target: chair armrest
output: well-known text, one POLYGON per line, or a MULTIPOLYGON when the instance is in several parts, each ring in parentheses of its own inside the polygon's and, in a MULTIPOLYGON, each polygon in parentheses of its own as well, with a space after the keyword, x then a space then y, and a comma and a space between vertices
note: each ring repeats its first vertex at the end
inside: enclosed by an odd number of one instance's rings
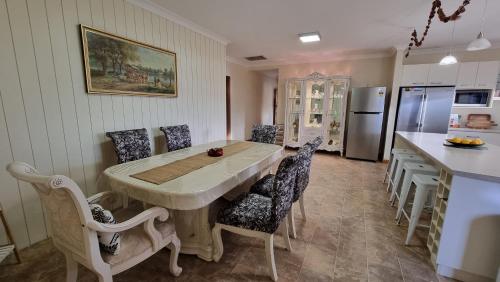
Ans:
POLYGON ((149 209, 142 212, 130 219, 120 223, 114 224, 106 224, 98 222, 94 220, 87 222, 86 226, 95 231, 106 233, 113 233, 126 231, 148 221, 154 220, 155 218, 159 218, 159 220, 164 221, 168 220, 169 215, 168 211, 164 208, 158 207, 153 207, 149 209))

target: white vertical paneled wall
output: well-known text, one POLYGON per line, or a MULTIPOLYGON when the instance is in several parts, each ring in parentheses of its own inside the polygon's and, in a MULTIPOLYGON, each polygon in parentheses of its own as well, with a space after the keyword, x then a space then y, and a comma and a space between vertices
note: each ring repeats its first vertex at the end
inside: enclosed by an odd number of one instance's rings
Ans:
MULTIPOLYGON (((0 201, 4 208, 18 246, 24 247, 46 238, 50 232, 50 228, 46 223, 44 212, 36 192, 27 183, 17 182, 5 170, 6 165, 14 160, 30 163, 46 174, 64 174, 75 180, 87 196, 97 192, 96 178, 101 174, 102 170, 116 162, 110 142, 105 136, 105 131, 139 128, 148 128, 154 154, 161 153, 164 149, 163 136, 159 130, 159 126, 186 123, 190 126, 194 145, 225 138, 225 45, 151 12, 121 0, 0 0, 0 107, 0 201), (82 57, 79 24, 83 24, 176 52, 178 65, 178 98, 86 94, 82 57)), ((0 243, 6 240, 2 229, 0 233, 0 243)))

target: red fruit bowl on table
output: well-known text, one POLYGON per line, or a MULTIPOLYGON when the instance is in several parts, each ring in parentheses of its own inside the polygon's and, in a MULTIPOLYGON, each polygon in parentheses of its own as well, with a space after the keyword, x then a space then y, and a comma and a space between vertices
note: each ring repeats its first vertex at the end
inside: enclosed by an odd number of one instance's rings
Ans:
POLYGON ((218 157, 223 156, 223 148, 212 148, 207 151, 208 156, 214 157, 218 157))

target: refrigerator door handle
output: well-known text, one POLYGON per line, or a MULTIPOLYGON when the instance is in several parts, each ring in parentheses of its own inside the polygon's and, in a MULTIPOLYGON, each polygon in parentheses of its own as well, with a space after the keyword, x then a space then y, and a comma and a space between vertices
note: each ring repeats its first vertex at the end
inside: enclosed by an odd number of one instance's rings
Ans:
POLYGON ((419 108, 417 122, 416 126, 418 129, 418 131, 421 131, 422 126, 422 122, 424 107, 424 102, 426 93, 421 96, 420 106, 419 108))

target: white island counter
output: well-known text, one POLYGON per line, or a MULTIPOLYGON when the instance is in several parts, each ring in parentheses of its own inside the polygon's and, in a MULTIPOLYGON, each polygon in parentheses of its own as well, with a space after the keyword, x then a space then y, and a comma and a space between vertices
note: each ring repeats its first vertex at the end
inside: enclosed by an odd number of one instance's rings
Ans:
POLYGON ((447 135, 443 134, 412 132, 396 132, 395 147, 406 147, 411 148, 441 170, 435 205, 427 245, 431 253, 431 260, 435 263, 438 274, 464 281, 494 281, 500 271, 500 146, 488 144, 482 149, 465 149, 449 147, 443 145, 447 135))

